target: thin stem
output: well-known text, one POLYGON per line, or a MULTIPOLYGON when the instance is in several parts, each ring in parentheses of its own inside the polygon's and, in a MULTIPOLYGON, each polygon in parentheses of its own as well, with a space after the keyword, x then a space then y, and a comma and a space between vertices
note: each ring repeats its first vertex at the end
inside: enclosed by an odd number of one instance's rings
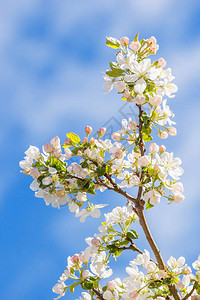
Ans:
POLYGON ((100 292, 94 288, 92 288, 92 291, 100 298, 98 299, 105 300, 100 292))

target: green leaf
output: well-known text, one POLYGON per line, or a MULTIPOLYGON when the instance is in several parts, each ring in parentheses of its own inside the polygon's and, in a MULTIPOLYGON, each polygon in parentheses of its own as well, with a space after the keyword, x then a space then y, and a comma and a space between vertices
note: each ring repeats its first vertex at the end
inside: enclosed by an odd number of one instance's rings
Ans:
POLYGON ((82 287, 84 289, 89 290, 93 288, 93 282, 92 281, 88 281, 84 283, 83 282, 82 287))
POLYGON ((102 166, 104 167, 98 167, 96 170, 98 174, 98 176, 102 176, 105 175, 106 171, 106 167, 102 166))
POLYGON ((70 287, 71 288, 69 288, 71 293, 74 293, 74 288, 72 284, 70 287))
POLYGON ((134 38, 133 40, 134 42, 138 42, 139 31, 134 38))
POLYGON ((111 77, 117 77, 121 76, 124 72, 125 71, 120 69, 116 69, 114 70, 108 71, 105 73, 111 77))
POLYGON ((135 230, 129 230, 131 231, 127 232, 127 237, 131 239, 138 239, 139 236, 135 230))
POLYGON ((93 195, 96 195, 95 190, 95 184, 92 182, 91 182, 88 189, 87 188, 87 192, 93 195))
POLYGON ((115 252, 115 256, 117 257, 121 256, 120 255, 123 251, 123 249, 119 249, 119 250, 115 252))
POLYGON ((116 49, 120 48, 120 41, 115 38, 110 37, 106 37, 106 45, 109 47, 116 49))
POLYGON ((153 205, 148 202, 147 204, 146 202, 146 208, 147 210, 155 206, 153 205))
POLYGON ((80 138, 77 134, 70 132, 72 133, 68 133, 65 135, 73 141, 71 142, 77 143, 75 144, 79 144, 81 142, 80 138))
POLYGON ((89 166, 89 163, 88 165, 87 161, 85 161, 80 164, 82 167, 83 168, 87 168, 88 170, 89 166))

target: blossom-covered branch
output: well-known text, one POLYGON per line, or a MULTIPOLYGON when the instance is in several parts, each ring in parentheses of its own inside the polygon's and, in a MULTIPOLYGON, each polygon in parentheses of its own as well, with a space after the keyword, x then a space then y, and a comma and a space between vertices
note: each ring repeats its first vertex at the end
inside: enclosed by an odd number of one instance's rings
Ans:
POLYGON ((176 300, 187 299, 191 296, 200 293, 200 257, 192 265, 197 271, 194 276, 190 267, 185 264, 185 260, 182 256, 177 260, 171 256, 166 265, 151 233, 145 218, 145 210, 150 209, 165 199, 171 204, 180 202, 184 200, 183 185, 180 180, 183 171, 180 158, 174 157, 173 152, 168 152, 164 145, 153 141, 153 134, 156 133, 161 140, 177 134, 173 119, 174 115, 167 104, 165 97, 173 98, 177 88, 172 82, 174 78, 164 59, 160 58, 152 62, 149 56, 156 54, 159 47, 154 37, 138 40, 138 33, 130 43, 126 36, 119 40, 109 37, 106 41, 107 46, 117 49, 116 61, 110 62, 110 68, 106 71, 104 76, 105 82, 103 86, 107 94, 114 89, 121 95, 122 100, 130 102, 138 108, 138 120, 132 120, 131 118, 122 120, 120 129, 112 134, 110 139, 105 139, 106 128, 100 128, 97 133, 97 138, 91 137, 92 126, 85 126, 85 135, 81 138, 75 133, 67 133, 67 138, 61 143, 59 137, 55 137, 43 145, 42 153, 36 146, 30 146, 26 152, 24 160, 20 162, 20 166, 26 175, 30 175, 33 179, 30 187, 38 198, 43 198, 46 204, 55 207, 67 206, 83 223, 88 216, 96 218, 100 217, 100 210, 109 204, 91 203, 90 196, 107 191, 117 192, 127 200, 127 205, 123 207, 117 207, 111 212, 105 214, 105 220, 99 228, 99 233, 92 238, 86 238, 87 248, 81 253, 68 258, 68 266, 52 290, 58 295, 57 299, 65 295, 68 291, 73 292, 77 285, 88 292, 83 291, 79 300, 103 299, 107 300, 118 299, 133 299, 142 300, 147 298, 162 300, 172 298, 176 300), (110 281, 102 287, 101 280, 112 276, 112 270, 108 263, 112 257, 116 261, 122 252, 128 250, 139 253, 126 269, 129 276, 123 279, 117 278, 110 281), (157 262, 150 259, 150 254, 147 250, 141 251, 136 244, 138 235, 134 228, 134 224, 138 219, 157 262), (145 272, 140 271, 139 266, 143 266, 145 272))

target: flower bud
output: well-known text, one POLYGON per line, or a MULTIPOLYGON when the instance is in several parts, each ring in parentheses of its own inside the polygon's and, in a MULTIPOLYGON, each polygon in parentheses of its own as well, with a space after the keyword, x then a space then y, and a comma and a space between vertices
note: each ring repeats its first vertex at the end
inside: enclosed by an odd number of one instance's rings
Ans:
POLYGON ((70 138, 66 138, 64 142, 65 145, 72 145, 72 140, 70 138))
POLYGON ((129 128, 133 131, 135 131, 137 128, 137 122, 135 121, 130 121, 128 127, 129 125, 129 128))
POLYGON ((159 148, 159 150, 161 154, 165 152, 166 151, 166 147, 163 145, 162 144, 159 148))
POLYGON ((175 127, 169 127, 168 130, 168 134, 171 136, 176 136, 177 135, 177 131, 175 127))
POLYGON ((103 127, 99 129, 98 132, 98 136, 100 137, 104 136, 106 132, 106 128, 104 127, 103 127))
POLYGON ((71 257, 71 260, 73 264, 75 264, 79 262, 80 260, 79 255, 75 254, 75 255, 71 257))
POLYGON ((133 51, 137 51, 136 52, 140 49, 141 45, 139 42, 133 42, 135 41, 131 42, 129 46, 131 50, 132 49, 133 51))
POLYGON ((90 275, 90 274, 89 270, 84 270, 82 273, 82 278, 85 279, 90 275))
POLYGON ((119 159, 122 158, 123 158, 123 151, 122 150, 118 150, 115 154, 115 158, 119 159))
POLYGON ((53 152, 54 147, 53 146, 51 143, 45 143, 43 146, 43 151, 47 153, 49 153, 53 152))
POLYGON ((68 148, 64 148, 64 151, 67 159, 70 159, 72 157, 72 153, 70 149, 68 148))
POLYGON ((151 54, 156 54, 157 50, 158 52, 159 46, 157 45, 150 47, 150 50, 151 54))
POLYGON ((40 173, 38 169, 36 168, 31 168, 30 171, 30 176, 31 176, 35 179, 37 179, 40 175, 40 173))
POLYGON ((87 135, 91 134, 93 130, 92 127, 88 126, 86 126, 85 129, 85 131, 87 135))
POLYGON ((129 296, 131 300, 134 300, 138 297, 139 293, 138 295, 137 291, 134 291, 130 293, 129 296))
POLYGON ((111 138, 115 141, 119 141, 121 139, 121 135, 119 133, 115 132, 113 134, 112 132, 111 138))
POLYGON ((121 45, 123 46, 127 46, 129 43, 129 38, 127 37, 122 37, 120 40, 121 45))
POLYGON ((117 286, 116 282, 113 280, 112 280, 108 282, 107 286, 108 290, 113 291, 117 286))
POLYGON ((126 83, 122 81, 116 81, 115 83, 114 81, 114 86, 116 90, 120 93, 121 93, 125 90, 126 86, 126 83))
POLYGON ((152 106, 156 106, 160 105, 162 101, 162 97, 160 96, 156 96, 154 97, 150 97, 149 102, 152 106))
POLYGON ((159 165, 156 164, 154 167, 155 172, 156 171, 159 171, 160 169, 159 165))
POLYGON ((86 137, 84 137, 82 141, 83 144, 87 143, 88 141, 86 137))
POLYGON ((83 155, 82 151, 78 150, 77 152, 77 156, 82 157, 83 155))
POLYGON ((137 95, 134 99, 134 102, 139 105, 143 105, 146 101, 145 97, 141 95, 137 95))
POLYGON ((61 149, 55 149, 53 152, 53 156, 57 158, 61 158, 59 157, 63 154, 62 153, 61 149))
POLYGON ((56 195, 60 198, 61 198, 65 195, 65 191, 61 189, 57 189, 56 191, 56 195))
POLYGON ((166 62, 163 58, 159 58, 158 61, 157 66, 163 68, 166 66, 166 62))
POLYGON ((152 36, 146 41, 149 43, 153 46, 155 46, 157 42, 156 38, 153 36, 152 36))
POLYGON ((148 148, 149 152, 154 155, 159 151, 159 146, 155 143, 151 143, 148 148))
POLYGON ((167 274, 164 270, 159 270, 158 275, 160 276, 158 277, 164 278, 168 275, 167 274))
POLYGON ((145 155, 140 157, 139 156, 138 162, 140 166, 146 166, 150 163, 149 158, 149 157, 145 155))
POLYGON ((101 240, 98 238, 94 238, 91 240, 91 244, 96 247, 100 246, 101 244, 101 240))
POLYGON ((182 201, 182 199, 183 201, 185 197, 183 196, 185 195, 174 195, 173 200, 175 203, 178 203, 182 201))
POLYGON ((160 131, 158 134, 158 136, 162 139, 166 139, 168 137, 168 133, 165 131, 160 131))
POLYGON ((185 273, 188 275, 190 275, 192 272, 191 268, 188 266, 186 266, 183 271, 185 273))
POLYGON ((60 140, 58 136, 54 136, 56 137, 52 138, 50 143, 52 144, 54 148, 59 148, 60 146, 60 140))

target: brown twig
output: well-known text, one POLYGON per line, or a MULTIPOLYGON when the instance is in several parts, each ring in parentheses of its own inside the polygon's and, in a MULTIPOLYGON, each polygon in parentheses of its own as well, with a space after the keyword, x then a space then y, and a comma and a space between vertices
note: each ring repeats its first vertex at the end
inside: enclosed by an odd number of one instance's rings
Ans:
POLYGON ((100 292, 94 288, 92 288, 92 290, 101 300, 105 300, 100 292))

